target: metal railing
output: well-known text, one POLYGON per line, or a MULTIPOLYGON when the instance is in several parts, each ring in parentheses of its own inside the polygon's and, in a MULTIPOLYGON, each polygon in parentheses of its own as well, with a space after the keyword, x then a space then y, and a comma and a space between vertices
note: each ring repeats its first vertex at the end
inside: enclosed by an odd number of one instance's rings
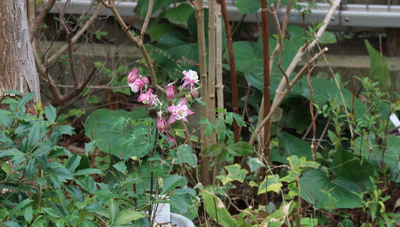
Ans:
MULTIPOLYGON (((380 0, 345 0, 341 5, 341 7, 336 11, 331 20, 330 26, 337 26, 341 27, 345 26, 352 27, 378 27, 382 28, 393 27, 400 27, 400 0, 386 0, 385 3, 380 0), (381 1, 376 3, 375 1, 381 1)), ((66 13, 77 14, 83 14, 91 4, 92 0, 71 0, 70 4, 65 8, 66 13)), ((317 3, 317 6, 312 8, 312 13, 308 16, 307 21, 311 21, 315 22, 322 21, 326 14, 329 8, 329 3, 317 3)), ((133 10, 136 6, 138 0, 121 0, 117 6, 119 13, 124 17, 133 17, 133 10)), ((243 14, 242 16, 234 5, 235 0, 226 0, 230 20, 235 21, 243 20, 243 14)), ((303 20, 302 16, 300 14, 293 10, 289 19, 289 23, 294 24, 301 24, 303 20)), ((261 19, 260 11, 256 13, 247 15, 244 18, 244 22, 259 22, 261 19)), ((51 12, 56 14, 58 11, 58 7, 64 8, 66 4, 67 0, 63 0, 55 2, 59 6, 54 6, 51 12)), ((282 20, 286 12, 285 6, 279 9, 279 16, 282 20)), ((109 10, 104 8, 101 14, 104 15, 112 15, 109 10)))

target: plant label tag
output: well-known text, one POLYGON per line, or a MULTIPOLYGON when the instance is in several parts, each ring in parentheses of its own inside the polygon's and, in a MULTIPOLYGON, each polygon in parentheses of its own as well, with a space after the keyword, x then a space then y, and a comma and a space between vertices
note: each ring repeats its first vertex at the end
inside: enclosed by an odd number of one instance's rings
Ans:
MULTIPOLYGON (((390 115, 390 119, 395 127, 399 127, 400 125, 400 121, 397 116, 393 113, 393 114, 390 115)), ((398 130, 400 133, 400 128, 398 130)))
POLYGON ((170 223, 170 204, 168 203, 155 203, 157 204, 153 204, 153 212, 155 212, 155 223, 170 223))

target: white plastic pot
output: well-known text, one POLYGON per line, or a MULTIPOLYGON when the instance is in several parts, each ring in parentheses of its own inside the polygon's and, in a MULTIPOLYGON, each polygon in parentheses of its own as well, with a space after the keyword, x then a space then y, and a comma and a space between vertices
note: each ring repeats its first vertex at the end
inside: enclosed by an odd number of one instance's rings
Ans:
POLYGON ((181 215, 173 213, 171 213, 171 224, 176 225, 178 225, 180 227, 195 227, 194 223, 189 219, 181 215))

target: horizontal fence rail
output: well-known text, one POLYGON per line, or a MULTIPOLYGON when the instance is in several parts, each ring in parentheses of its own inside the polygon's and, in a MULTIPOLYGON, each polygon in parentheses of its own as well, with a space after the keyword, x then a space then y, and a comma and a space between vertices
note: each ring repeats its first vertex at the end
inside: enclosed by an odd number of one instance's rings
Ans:
MULTIPOLYGON (((336 11, 331 20, 330 26, 363 27, 371 27, 386 28, 391 27, 396 28, 400 28, 400 0, 389 0, 385 1, 379 0, 344 0, 341 5, 340 8, 336 11)), ((52 8, 51 13, 57 13, 59 8, 64 9, 66 13, 75 14, 82 14, 91 6, 89 13, 94 11, 94 7, 91 0, 71 0, 67 6, 67 0, 56 1, 56 5, 52 8)), ((234 21, 257 22, 261 20, 260 12, 247 15, 243 18, 234 5, 235 0, 226 0, 230 20, 234 21)), ((312 8, 312 13, 305 19, 310 23, 322 22, 329 9, 329 3, 317 3, 317 6, 312 8)), ((137 0, 122 0, 117 3, 117 8, 122 17, 133 17, 133 10, 137 4, 137 0)), ((301 15, 293 10, 292 10, 289 22, 293 24, 302 24, 303 19, 301 15)), ((287 9, 282 6, 279 10, 279 17, 282 21, 287 9)), ((105 8, 100 15, 112 15, 111 11, 105 8)))

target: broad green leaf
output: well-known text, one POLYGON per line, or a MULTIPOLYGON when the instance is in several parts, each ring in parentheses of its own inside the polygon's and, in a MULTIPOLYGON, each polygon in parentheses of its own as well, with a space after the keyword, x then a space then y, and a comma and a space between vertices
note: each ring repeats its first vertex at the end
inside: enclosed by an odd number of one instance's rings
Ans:
MULTIPOLYGON (((92 140, 98 140, 95 144, 101 151, 105 152, 110 153, 116 156, 124 159, 128 159, 133 156, 135 156, 132 150, 129 150, 124 144, 127 140, 132 137, 132 127, 119 128, 121 127, 115 127, 114 123, 122 118, 127 119, 138 120, 147 116, 147 112, 143 107, 131 112, 120 110, 113 111, 108 109, 99 109, 92 112, 88 117, 85 122, 85 132, 88 137, 92 140)), ((137 148, 140 146, 138 144, 133 146, 137 148)))
POLYGON ((223 226, 230 227, 237 226, 236 223, 235 218, 234 220, 228 211, 225 206, 219 198, 211 193, 205 190, 203 190, 203 195, 206 212, 218 223, 222 224, 223 226))
POLYGON ((117 214, 114 224, 111 226, 118 226, 116 225, 126 224, 132 221, 140 219, 146 217, 146 214, 143 213, 138 211, 130 210, 124 210, 126 211, 122 211, 117 214))
POLYGON ((361 201, 359 196, 355 193, 344 188, 340 185, 335 183, 328 178, 323 171, 317 170, 310 170, 303 175, 300 179, 300 193, 301 197, 309 203, 315 205, 316 208, 321 209, 326 209, 328 210, 344 208, 352 209, 357 207, 361 205, 361 201))
POLYGON ((46 106, 44 110, 45 114, 45 115, 47 119, 50 123, 54 123, 56 119, 57 115, 56 114, 56 109, 51 105, 47 105, 49 106, 46 106))
MULTIPOLYGON (((176 61, 181 60, 185 58, 192 61, 198 61, 198 47, 196 43, 191 43, 188 38, 180 33, 174 31, 169 33, 168 33, 161 37, 157 43, 156 47, 161 49, 166 52, 170 56, 166 56, 165 53, 159 54, 155 54, 155 58, 157 63, 166 69, 174 69, 176 66, 176 61)), ((178 74, 179 75, 170 75, 172 79, 181 79, 182 76, 178 74)), ((196 70, 196 68, 193 69, 196 70)))
POLYGON ((187 27, 187 23, 189 18, 195 11, 193 7, 191 5, 187 4, 181 4, 176 7, 171 8, 167 10, 165 15, 167 20, 169 20, 169 22, 186 27, 187 27))
POLYGON ((246 142, 238 142, 227 146, 226 149, 231 155, 236 156, 250 155, 254 153, 254 149, 251 145, 246 142))
POLYGON ((342 148, 341 148, 336 151, 336 153, 332 163, 332 172, 335 176, 332 183, 339 185, 343 188, 356 193, 360 193, 373 186, 369 178, 374 176, 374 169, 372 165, 364 160, 361 159, 352 153, 342 148))
POLYGON ((294 136, 286 132, 282 132, 278 137, 280 143, 282 148, 282 151, 275 150, 271 152, 270 159, 271 162, 275 161, 287 164, 290 162, 286 159, 292 155, 295 155, 299 157, 306 157, 306 160, 314 160, 312 159, 311 150, 311 143, 300 139, 300 138, 294 136))
POLYGON ((150 26, 148 30, 148 33, 152 42, 156 42, 164 35, 175 30, 175 28, 177 27, 170 23, 160 23, 162 24, 158 24, 150 26))
POLYGON ((280 193, 280 190, 283 185, 280 181, 278 175, 268 175, 263 181, 260 185, 258 192, 258 194, 261 194, 266 193, 270 191, 273 191, 277 193, 280 193))
MULTIPOLYGON (((155 0, 153 6, 152 14, 153 14, 159 10, 165 8, 166 8, 175 3, 186 1, 184 0, 155 0)), ((134 13, 138 15, 141 18, 145 18, 148 11, 149 0, 139 0, 134 10, 134 13)))
POLYGON ((384 90, 390 91, 391 86, 391 82, 390 73, 388 67, 387 60, 381 56, 381 54, 371 46, 368 40, 365 40, 365 44, 367 48, 370 59, 371 69, 370 74, 371 78, 375 78, 376 82, 377 80, 384 90))
MULTIPOLYGON (((353 109, 352 104, 353 97, 352 92, 341 86, 339 90, 335 82, 321 78, 312 77, 311 79, 313 87, 313 101, 318 104, 325 104, 330 101, 337 100, 337 104, 342 106, 343 102, 349 110, 353 109), (343 95, 344 101, 342 98, 341 93, 343 95)), ((308 83, 306 78, 302 78, 295 86, 292 90, 295 93, 300 94, 304 97, 308 99, 310 98, 310 92, 308 83)), ((356 119, 363 117, 364 113, 367 111, 364 104, 360 100, 356 98, 354 102, 355 115, 356 119)))
POLYGON ((239 0, 235 1, 235 6, 237 7, 240 14, 250 14, 254 13, 258 10, 260 9, 261 5, 260 1, 255 0, 251 1, 247 0, 239 0))

